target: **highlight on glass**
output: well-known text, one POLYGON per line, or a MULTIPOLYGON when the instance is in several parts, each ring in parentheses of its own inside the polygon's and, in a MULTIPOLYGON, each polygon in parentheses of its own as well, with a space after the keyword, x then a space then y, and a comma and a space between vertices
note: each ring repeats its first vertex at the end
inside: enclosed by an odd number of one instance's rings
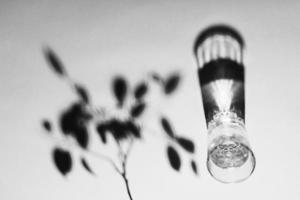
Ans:
POLYGON ((225 25, 214 25, 201 32, 196 39, 194 45, 194 53, 196 57, 198 68, 198 72, 206 121, 208 132, 208 144, 207 167, 211 175, 216 179, 224 183, 240 182, 248 178, 253 172, 256 164, 254 155, 249 143, 245 128, 245 102, 244 83, 245 77, 243 61, 244 40, 238 32, 232 27, 225 25))

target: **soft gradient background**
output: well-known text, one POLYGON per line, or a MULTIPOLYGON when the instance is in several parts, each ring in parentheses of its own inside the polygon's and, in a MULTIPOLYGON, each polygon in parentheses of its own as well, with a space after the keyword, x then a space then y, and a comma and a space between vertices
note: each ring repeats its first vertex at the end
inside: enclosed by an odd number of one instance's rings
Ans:
MULTIPOLYGON (((132 83, 145 76, 148 71, 155 70, 163 74, 176 70, 181 71, 184 75, 183 83, 174 97, 157 101, 157 111, 168 114, 178 132, 195 140, 197 144, 197 160, 200 166, 200 177, 195 177, 189 168, 187 156, 180 173, 171 170, 165 156, 165 141, 155 137, 151 137, 134 147, 129 163, 128 173, 133 194, 135 200, 170 199, 176 200, 217 199, 286 199, 293 200, 300 199, 300 149, 299 145, 300 135, 300 95, 299 91, 300 63, 299 59, 300 45, 300 1, 213 1, 209 0, 185 1, 170 0, 156 1, 127 0, 117 1, 51 1, 45 0, 31 1, 1 0, 0 5, 0 124, 0 199, 22 200, 83 199, 107 199, 111 200, 128 199, 123 182, 110 166, 95 161, 93 165, 98 174, 97 178, 88 175, 79 164, 75 164, 73 172, 65 179, 57 172, 52 163, 50 153, 54 143, 44 136, 39 122, 41 118, 48 117, 54 120, 59 111, 74 98, 67 85, 58 79, 49 69, 45 61, 41 50, 44 45, 50 45, 59 54, 73 77, 86 85, 92 92, 94 102, 100 105, 108 105, 113 103, 109 85, 110 77, 116 73, 129 76, 132 83), (206 130, 194 59, 192 55, 192 44, 197 33, 206 26, 216 22, 224 22, 235 26, 243 35, 247 44, 245 63, 247 69, 246 92, 246 121, 251 143, 257 157, 257 167, 252 177, 243 183, 226 185, 218 182, 209 176, 205 166, 206 152, 206 130)), ((151 122, 158 116, 152 115, 144 120, 151 122)), ((160 128, 153 123, 153 128, 160 132, 160 128)))

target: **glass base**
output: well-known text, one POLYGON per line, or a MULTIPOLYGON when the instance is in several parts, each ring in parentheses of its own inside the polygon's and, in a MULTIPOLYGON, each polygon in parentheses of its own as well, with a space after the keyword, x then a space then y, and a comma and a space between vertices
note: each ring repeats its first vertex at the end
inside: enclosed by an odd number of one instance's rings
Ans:
POLYGON ((213 120, 209 122, 208 133, 208 151, 207 166, 209 171, 213 177, 220 181, 225 183, 238 182, 244 180, 251 175, 255 167, 255 158, 253 153, 249 146, 249 143, 247 139, 246 132, 244 124, 244 120, 238 118, 236 114, 229 111, 223 111, 225 112, 220 112, 215 115, 213 120))

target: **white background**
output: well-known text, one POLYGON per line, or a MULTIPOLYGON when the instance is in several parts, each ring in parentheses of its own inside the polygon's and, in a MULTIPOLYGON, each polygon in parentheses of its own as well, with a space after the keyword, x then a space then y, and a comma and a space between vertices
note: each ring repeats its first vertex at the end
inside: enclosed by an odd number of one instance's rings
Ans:
POLYGON ((115 200, 127 198, 123 182, 111 167, 104 163, 91 160, 91 165, 98 174, 96 178, 87 174, 77 162, 72 171, 65 179, 54 168, 50 154, 55 143, 45 136, 40 126, 40 118, 49 117, 54 120, 61 109, 75 98, 66 84, 57 78, 48 67, 42 53, 42 47, 48 45, 55 49, 66 65, 72 77, 87 86, 91 91, 95 103, 99 105, 114 105, 109 86, 111 77, 116 74, 125 74, 131 83, 135 83, 149 71, 154 70, 164 75, 177 69, 184 74, 183 81, 177 93, 171 98, 164 98, 157 89, 157 95, 154 114, 145 114, 145 120, 156 132, 157 137, 148 137, 142 142, 136 145, 129 160, 128 174, 133 195, 135 200, 166 199, 245 199, 300 199, 300 149, 299 145, 300 133, 299 119, 300 103, 299 97, 300 71, 299 53, 300 49, 300 2, 294 1, 186 1, 167 0, 161 1, 140 1, 135 0, 109 1, 28 1, 2 0, 0 4, 0 133, 0 199, 44 200, 59 199, 110 199, 115 200), (218 182, 209 176, 205 166, 206 152, 206 130, 196 71, 196 66, 192 51, 193 41, 198 32, 207 26, 217 22, 228 23, 239 29, 246 41, 245 63, 247 72, 246 77, 246 124, 257 161, 257 167, 252 177, 243 183, 226 185, 218 182), (197 159, 201 176, 195 177, 188 166, 189 156, 180 151, 184 160, 180 173, 175 172, 169 166, 165 154, 165 140, 160 137, 162 132, 156 121, 161 112, 169 116, 176 131, 181 134, 193 139, 197 145, 197 159))

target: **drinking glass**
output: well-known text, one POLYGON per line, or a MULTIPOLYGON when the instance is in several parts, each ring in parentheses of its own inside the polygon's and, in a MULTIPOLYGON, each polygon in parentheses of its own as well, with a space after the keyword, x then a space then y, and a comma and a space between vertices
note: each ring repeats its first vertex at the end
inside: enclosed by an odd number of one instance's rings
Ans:
POLYGON ((226 183, 239 182, 248 178, 253 172, 256 164, 254 155, 249 143, 247 134, 245 128, 245 102, 244 83, 245 77, 243 61, 244 40, 240 34, 232 27, 225 25, 215 25, 209 27, 200 33, 195 41, 194 48, 194 53, 196 57, 198 68, 198 73, 208 133, 208 143, 207 166, 208 170, 213 177, 219 181, 226 183))

